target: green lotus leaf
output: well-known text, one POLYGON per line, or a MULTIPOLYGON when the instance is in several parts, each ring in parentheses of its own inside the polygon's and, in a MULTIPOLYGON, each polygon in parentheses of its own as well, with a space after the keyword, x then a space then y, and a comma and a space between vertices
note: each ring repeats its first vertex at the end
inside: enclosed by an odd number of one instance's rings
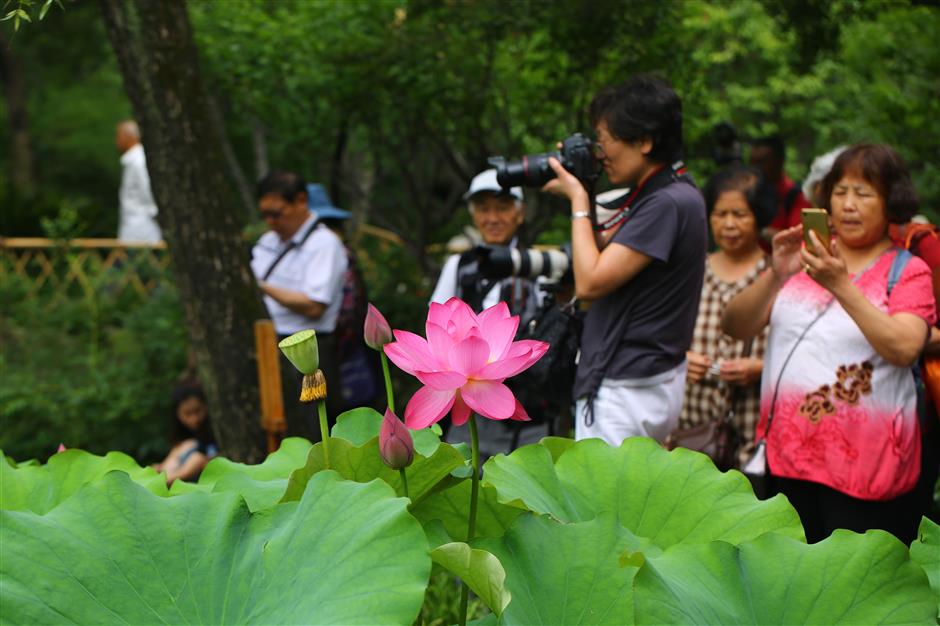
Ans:
POLYGON ((734 546, 724 542, 676 545, 657 557, 648 558, 635 579, 635 615, 637 624, 829 624, 935 624, 936 603, 923 572, 909 558, 906 548, 894 537, 881 531, 870 531, 864 535, 838 530, 827 540, 811 545, 774 533, 734 546))
POLYGON ((140 467, 132 457, 119 452, 110 452, 104 456, 95 455, 79 449, 70 449, 51 456, 46 465, 27 464, 14 466, 7 463, 0 463, 0 510, 29 510, 38 514, 46 513, 79 490, 84 485, 97 479, 114 470, 120 470, 155 494, 163 496, 168 495, 165 476, 148 467, 140 467))
POLYGON ((245 464, 232 461, 224 457, 216 457, 209 462, 203 471, 198 481, 199 485, 212 487, 225 476, 236 475, 242 475, 257 481, 286 480, 293 471, 303 466, 306 462, 307 456, 312 445, 308 440, 297 437, 283 439, 277 451, 268 455, 262 463, 253 465, 245 464))
MULTIPOLYGON (((465 480, 444 490, 436 491, 410 508, 412 514, 427 526, 430 521, 439 519, 452 541, 466 540, 471 487, 470 480, 465 480)), ((477 519, 475 533, 477 537, 500 537, 524 511, 520 508, 509 506, 498 501, 496 490, 481 483, 478 500, 477 519)))
POLYGON ((937 614, 940 619, 940 526, 926 517, 922 519, 919 529, 918 538, 910 546, 910 558, 925 571, 937 602, 937 614))
MULTIPOLYGON (((367 482, 378 478, 392 486, 399 495, 404 495, 399 472, 391 469, 384 464, 379 453, 378 438, 374 437, 358 447, 341 438, 330 438, 331 468, 347 479, 359 482, 367 482)), ((416 504, 437 488, 439 484, 450 479, 449 473, 464 462, 459 452, 449 445, 440 445, 429 458, 416 453, 412 464, 405 469, 411 501, 416 504)), ((284 502, 298 499, 305 489, 308 480, 317 473, 325 469, 322 444, 318 443, 311 448, 305 465, 292 473, 283 497, 284 502)))
POLYGON ((451 542, 438 547, 430 552, 432 560, 460 578, 496 616, 500 616, 511 599, 511 594, 504 588, 505 572, 497 557, 485 550, 473 549, 468 544, 460 542, 451 542))
POLYGON ((526 515, 520 516, 503 537, 477 539, 472 542, 473 547, 487 550, 498 558, 506 573, 505 586, 513 598, 501 615, 500 624, 550 625, 567 624, 592 624, 625 625, 633 622, 633 579, 638 567, 620 565, 620 556, 623 552, 640 550, 649 545, 619 524, 613 513, 602 513, 591 521, 573 524, 561 524, 547 516, 526 515))
POLYGON ((559 521, 570 522, 590 520, 604 510, 616 512, 621 523, 638 536, 646 537, 662 548, 681 542, 704 542, 719 540, 736 543, 773 531, 802 539, 804 535, 797 513, 782 495, 763 502, 756 498, 747 479, 738 472, 720 473, 705 455, 684 449, 667 452, 651 439, 631 437, 615 448, 598 439, 580 440, 559 455, 555 463, 549 449, 539 444, 523 447, 509 455, 493 457, 484 465, 484 481, 496 488, 501 502, 520 503, 533 512, 549 514, 559 521))
POLYGON ((333 472, 322 472, 312 478, 301 500, 252 514, 237 493, 193 493, 171 498, 157 498, 119 472, 113 472, 85 488, 43 517, 30 512, 0 512, 0 544, 4 553, 0 563, 0 623, 259 624, 411 624, 420 609, 431 566, 424 534, 419 523, 407 513, 407 503, 380 481, 363 484, 346 481, 333 472))
MULTIPOLYGON (((373 438, 379 436, 383 415, 368 407, 363 407, 350 410, 341 414, 331 432, 331 436, 345 439, 357 446, 361 446, 373 438)), ((416 452, 426 457, 432 456, 440 444, 440 435, 429 428, 415 430, 409 429, 412 435, 416 452)))

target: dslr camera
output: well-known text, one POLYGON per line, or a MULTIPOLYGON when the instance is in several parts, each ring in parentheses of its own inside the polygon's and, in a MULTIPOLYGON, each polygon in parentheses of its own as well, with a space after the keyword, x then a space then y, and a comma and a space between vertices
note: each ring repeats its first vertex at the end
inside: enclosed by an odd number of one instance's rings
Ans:
POLYGON ((594 153, 593 142, 579 133, 575 133, 564 140, 559 151, 524 156, 517 160, 508 161, 500 156, 490 157, 487 162, 497 169, 497 182, 505 189, 515 186, 540 187, 557 176, 549 164, 549 158, 554 156, 564 168, 578 178, 584 187, 590 191, 600 174, 600 163, 594 153))
POLYGON ((514 248, 503 246, 479 245, 475 249, 480 274, 491 280, 499 280, 511 276, 532 279, 542 276, 554 283, 561 281, 567 274, 571 264, 570 251, 567 245, 557 249, 514 248))

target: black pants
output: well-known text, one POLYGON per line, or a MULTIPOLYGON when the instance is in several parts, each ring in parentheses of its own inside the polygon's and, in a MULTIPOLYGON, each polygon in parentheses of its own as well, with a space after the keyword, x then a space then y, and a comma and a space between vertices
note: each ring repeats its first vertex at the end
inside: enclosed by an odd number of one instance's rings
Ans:
POLYGON ((870 529, 881 529, 889 532, 908 545, 915 539, 923 510, 919 495, 915 489, 892 500, 876 502, 858 499, 818 483, 775 477, 774 481, 780 492, 787 496, 799 515, 809 544, 826 539, 835 529, 840 528, 862 533, 870 529))
MULTIPOLYGON (((280 359, 282 389, 287 430, 287 436, 296 436, 305 438, 313 442, 321 441, 317 403, 300 403, 299 398, 303 376, 281 352, 280 359)), ((339 369, 336 354, 336 344, 334 336, 330 333, 322 334, 318 332, 317 337, 320 365, 327 382, 327 400, 326 404, 329 426, 332 427, 341 410, 342 404, 339 369)))

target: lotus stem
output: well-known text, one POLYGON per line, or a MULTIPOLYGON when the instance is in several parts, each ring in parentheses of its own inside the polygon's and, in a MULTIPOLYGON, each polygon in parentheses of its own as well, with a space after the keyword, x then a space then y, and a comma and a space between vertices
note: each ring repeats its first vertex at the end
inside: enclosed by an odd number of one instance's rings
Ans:
POLYGON ((326 410, 326 400, 322 400, 318 402, 318 410, 322 444, 323 446, 324 459, 325 469, 331 469, 330 454, 330 444, 329 440, 330 438, 326 410))
POLYGON ((405 497, 410 499, 406 475, 405 468, 400 468, 399 470, 402 483, 403 487, 403 492, 405 497))
POLYGON ((381 351, 380 354, 384 377, 387 399, 388 408, 394 413, 395 412, 394 399, 394 394, 392 386, 388 361, 384 351, 381 351))
MULTIPOLYGON (((471 459, 472 467, 470 508, 468 521, 467 544, 474 538, 477 511, 479 484, 479 442, 475 415, 471 413, 469 420, 469 425, 471 436, 471 459)), ((466 626, 469 595, 469 589, 465 582, 461 582, 461 601, 459 613, 460 619, 459 626, 466 626)))

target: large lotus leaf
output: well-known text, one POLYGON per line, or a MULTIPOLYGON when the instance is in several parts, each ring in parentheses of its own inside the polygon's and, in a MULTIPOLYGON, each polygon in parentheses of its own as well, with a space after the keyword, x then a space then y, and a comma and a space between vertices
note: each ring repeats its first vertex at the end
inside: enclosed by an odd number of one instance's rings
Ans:
POLYGON ((213 486, 224 477, 234 475, 242 475, 256 481, 286 480, 294 470, 304 466, 310 449, 313 445, 308 440, 297 437, 283 439, 277 451, 268 455, 266 459, 260 464, 250 465, 235 462, 223 457, 216 457, 209 462, 203 471, 198 482, 202 486, 213 486))
POLYGON ((116 471, 89 486, 43 517, 27 512, 0 512, 0 623, 259 624, 411 624, 420 609, 431 566, 422 526, 407 513, 407 501, 396 497, 390 488, 379 481, 363 484, 346 481, 333 472, 322 472, 311 480, 301 502, 280 505, 252 515, 235 493, 194 493, 172 498, 155 497, 116 471))
POLYGON ((589 520, 606 509, 617 513, 621 523, 637 535, 649 538, 664 548, 679 542, 704 542, 721 539, 735 544, 773 530, 799 539, 804 537, 798 514, 782 495, 763 502, 756 498, 747 479, 738 472, 720 473, 705 455, 680 448, 668 453, 650 438, 630 438, 615 448, 598 439, 581 440, 560 454, 554 464, 550 451, 540 444, 523 447, 508 456, 500 455, 489 460, 484 467, 484 480, 495 487, 502 502, 521 504, 534 512, 548 514, 565 522, 589 520))
POLYGON ((197 488, 217 492, 234 492, 244 497, 251 511, 256 511, 273 506, 280 501, 286 491, 290 474, 304 465, 312 445, 308 440, 301 438, 287 438, 282 441, 278 450, 272 453, 260 464, 248 465, 232 461, 222 457, 215 458, 208 464, 200 477, 197 488))
MULTIPOLYGON (((379 436, 383 415, 370 408, 364 407, 350 410, 341 414, 331 432, 331 436, 345 439, 357 446, 361 446, 373 438, 379 436)), ((409 429, 413 439, 416 452, 426 457, 433 455, 440 443, 440 436, 430 428, 415 430, 409 429)))
POLYGON ((505 586, 512 598, 501 617, 500 624, 550 625, 567 624, 600 624, 619 625, 633 623, 633 579, 638 567, 631 563, 621 563, 621 554, 645 550, 657 550, 620 525, 613 513, 603 513, 587 523, 561 524, 546 516, 524 515, 516 521, 503 537, 479 539, 472 542, 473 546, 490 552, 498 558, 506 573, 505 586))
POLYGON ((926 517, 921 520, 918 535, 918 539, 913 542, 910 547, 911 560, 918 564, 926 573, 937 602, 937 613, 940 618, 940 526, 926 517))
POLYGON ((648 558, 635 579, 635 615, 637 624, 935 624, 936 602, 922 570, 909 560, 906 548, 892 536, 881 531, 870 531, 864 535, 840 530, 821 543, 810 545, 773 533, 736 546, 723 542, 676 545, 660 556, 648 558))
POLYGON ((120 452, 110 452, 104 456, 95 455, 79 449, 71 449, 52 455, 46 465, 29 464, 13 466, 7 463, 0 463, 0 510, 29 510, 39 514, 46 513, 87 484, 114 470, 120 470, 155 494, 164 496, 168 495, 165 476, 148 467, 140 467, 134 459, 120 452))
MULTIPOLYGON (((357 447, 343 438, 330 438, 331 468, 347 479, 359 482, 366 482, 379 478, 392 486, 399 495, 404 495, 400 474, 386 466, 380 456, 377 436, 357 447)), ((459 452, 450 445, 439 445, 429 458, 416 452, 412 465, 405 469, 410 499, 418 503, 444 481, 448 481, 450 472, 465 462, 459 452)), ((317 473, 326 469, 322 443, 318 443, 310 449, 305 465, 291 474, 283 501, 297 500, 303 492, 309 479, 317 473)))
POLYGON ((505 572, 497 558, 492 554, 484 550, 474 549, 464 542, 452 542, 437 547, 430 552, 432 560, 460 578, 495 615, 499 616, 511 599, 511 595, 505 588, 505 572))
MULTIPOLYGON (((467 537, 471 484, 470 480, 465 480, 444 490, 434 492, 411 508, 411 513, 427 527, 432 520, 440 520, 451 540, 462 541, 467 537)), ((475 532, 476 537, 500 537, 525 510, 499 503, 495 489, 482 484, 479 492, 477 518, 475 532)), ((439 533, 433 533, 432 545, 439 543, 439 533)))

